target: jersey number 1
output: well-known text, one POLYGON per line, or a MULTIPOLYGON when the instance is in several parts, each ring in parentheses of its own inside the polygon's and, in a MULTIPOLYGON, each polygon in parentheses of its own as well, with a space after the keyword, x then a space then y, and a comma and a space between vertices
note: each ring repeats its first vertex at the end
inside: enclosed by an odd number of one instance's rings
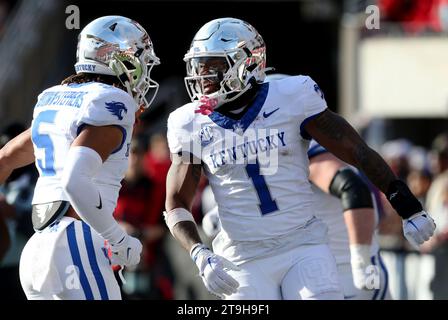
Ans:
POLYGON ((246 170, 248 175, 251 179, 253 183, 257 193, 260 200, 260 204, 259 205, 262 215, 268 214, 278 210, 277 202, 273 200, 263 175, 260 175, 260 167, 258 161, 254 164, 246 164, 246 170))
POLYGON ((48 134, 43 134, 39 133, 39 129, 43 123, 53 124, 56 116, 57 111, 53 110, 47 110, 39 113, 35 119, 32 128, 32 140, 36 147, 44 150, 44 156, 45 160, 43 163, 42 159, 37 159, 37 164, 43 176, 52 176, 56 174, 54 167, 54 147, 53 142, 48 134))

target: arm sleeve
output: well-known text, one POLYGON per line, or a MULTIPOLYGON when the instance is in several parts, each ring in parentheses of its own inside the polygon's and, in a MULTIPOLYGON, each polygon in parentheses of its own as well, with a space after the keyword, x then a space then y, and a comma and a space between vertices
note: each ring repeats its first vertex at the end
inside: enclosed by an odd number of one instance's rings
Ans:
POLYGON ((111 211, 115 208, 108 208, 102 201, 100 192, 92 180, 102 167, 102 160, 99 154, 94 150, 90 148, 81 146, 71 147, 68 153, 62 176, 61 183, 64 190, 77 214, 89 225, 102 236, 112 244, 120 242, 126 235, 125 231, 122 229, 114 218, 111 211))

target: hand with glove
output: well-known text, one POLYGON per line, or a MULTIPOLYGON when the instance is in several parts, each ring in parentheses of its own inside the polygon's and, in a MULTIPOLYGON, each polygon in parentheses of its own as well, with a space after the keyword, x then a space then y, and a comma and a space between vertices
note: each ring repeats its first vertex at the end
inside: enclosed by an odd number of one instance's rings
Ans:
POLYGON ((370 245, 364 244, 350 244, 351 263, 353 279, 354 284, 357 289, 364 290, 370 290, 374 288, 369 287, 367 283, 369 279, 367 278, 371 275, 367 273, 367 267, 372 264, 370 259, 371 255, 371 250, 370 245))
POLYGON ((126 234, 120 242, 116 243, 110 243, 111 250, 112 254, 111 261, 112 265, 129 266, 127 267, 136 265, 140 262, 140 258, 142 250, 142 243, 138 239, 133 237, 126 234))
POLYGON ((407 219, 403 219, 403 229, 404 235, 409 242, 415 249, 419 250, 419 246, 429 239, 433 234, 436 227, 434 220, 429 215, 429 214, 422 210, 407 219))
POLYGON ((399 180, 395 180, 390 185, 386 194, 387 198, 392 206, 403 219, 403 229, 404 235, 414 248, 419 249, 419 246, 429 239, 434 233, 436 226, 434 221, 428 213, 424 211, 422 206, 409 189, 405 183, 399 180))
POLYGON ((237 292, 237 288, 239 287, 239 283, 234 278, 228 274, 228 270, 240 270, 238 267, 228 260, 221 256, 215 254, 203 244, 199 243, 193 246, 190 251, 190 256, 196 264, 199 270, 202 279, 208 291, 221 299, 225 299, 225 295, 230 295, 237 292))

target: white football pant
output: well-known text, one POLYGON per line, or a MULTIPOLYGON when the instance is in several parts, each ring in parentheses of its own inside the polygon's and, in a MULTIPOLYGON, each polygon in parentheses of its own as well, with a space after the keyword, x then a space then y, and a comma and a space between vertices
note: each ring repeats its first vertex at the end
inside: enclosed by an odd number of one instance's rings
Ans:
POLYGON ((121 299, 121 294, 108 257, 108 248, 104 239, 100 236, 84 222, 64 216, 60 221, 33 235, 27 243, 22 253, 20 263, 20 279, 22 287, 28 299, 63 300, 114 300, 121 299))

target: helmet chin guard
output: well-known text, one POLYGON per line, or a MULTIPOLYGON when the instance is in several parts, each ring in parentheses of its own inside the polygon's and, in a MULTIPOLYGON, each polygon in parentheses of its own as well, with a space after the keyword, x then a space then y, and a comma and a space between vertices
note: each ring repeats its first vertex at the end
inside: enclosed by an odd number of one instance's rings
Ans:
POLYGON ((150 73, 154 65, 160 64, 159 58, 155 55, 152 42, 148 34, 140 24, 128 18, 120 16, 105 16, 94 20, 87 25, 81 32, 78 38, 77 61, 75 65, 76 72, 101 74, 117 76, 120 81, 138 105, 147 108, 152 102, 157 92, 159 85, 150 77, 150 73), (153 93, 149 103, 145 97, 150 89, 153 89, 153 93))

